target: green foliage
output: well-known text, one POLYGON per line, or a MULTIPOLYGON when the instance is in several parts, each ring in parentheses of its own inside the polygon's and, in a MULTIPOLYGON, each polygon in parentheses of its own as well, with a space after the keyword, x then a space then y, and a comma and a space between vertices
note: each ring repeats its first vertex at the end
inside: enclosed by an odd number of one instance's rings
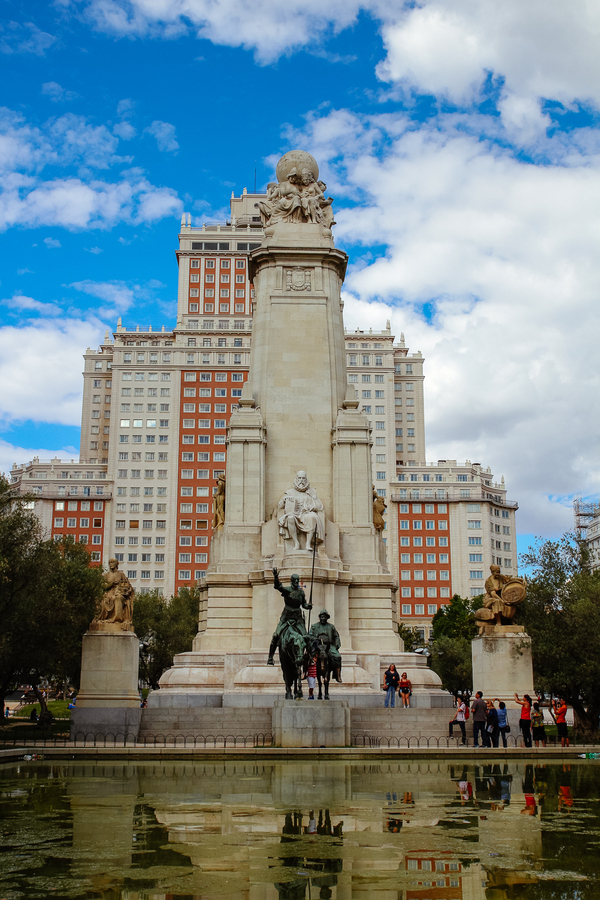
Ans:
POLYGON ((430 663, 431 667, 441 678, 443 688, 454 694, 472 692, 472 666, 471 641, 478 631, 474 613, 482 604, 482 596, 468 600, 454 594, 449 604, 441 607, 432 620, 432 644, 430 663))
POLYGON ((133 621, 135 631, 140 641, 145 645, 140 654, 140 676, 156 690, 161 674, 172 665, 174 655, 190 650, 192 642, 198 629, 199 593, 195 586, 191 588, 181 588, 178 594, 168 601, 156 591, 142 593, 137 596, 134 604, 133 621))
POLYGON ((478 633, 474 613, 482 604, 481 596, 470 600, 462 598, 455 594, 449 604, 442 606, 432 619, 432 637, 434 641, 443 637, 458 638, 470 641, 478 633))
MULTIPOLYGON (((71 712, 68 708, 70 701, 68 700, 54 700, 47 703, 48 711, 56 718, 70 718, 71 712)), ((19 709, 15 717, 29 718, 32 710, 35 709, 40 713, 39 704, 29 704, 19 709)))
POLYGON ((14 495, 6 479, 0 478, 0 702, 4 699, 6 691, 18 679, 38 683, 42 678, 77 681, 79 673, 81 654, 81 638, 94 615, 96 604, 101 594, 101 569, 90 567, 90 556, 85 546, 67 538, 60 542, 45 540, 37 515, 26 505, 35 497, 14 495))
POLYGON ((534 680, 537 688, 563 697, 573 707, 576 731, 591 738, 597 738, 600 712, 600 571, 592 572, 589 565, 589 551, 575 536, 566 534, 559 541, 541 540, 523 556, 522 562, 533 570, 533 576, 528 580, 528 596, 521 606, 521 619, 532 641, 534 680))
POLYGON ((430 666, 439 675, 443 688, 453 694, 463 694, 467 692, 472 692, 472 668, 471 639, 463 637, 454 637, 443 635, 434 641, 431 649, 430 666))
POLYGON ((403 623, 398 624, 398 632, 400 637, 404 643, 404 652, 414 652, 416 649, 424 646, 423 637, 415 627, 408 627, 403 623))

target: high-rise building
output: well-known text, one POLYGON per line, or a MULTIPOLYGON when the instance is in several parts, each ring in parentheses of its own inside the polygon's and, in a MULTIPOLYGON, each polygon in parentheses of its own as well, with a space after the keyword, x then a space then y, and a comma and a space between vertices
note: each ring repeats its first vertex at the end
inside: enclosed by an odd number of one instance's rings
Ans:
MULTIPOLYGON (((226 223, 193 227, 187 214, 182 217, 177 255, 179 274, 175 328, 124 327, 120 319, 112 338, 107 333, 99 349, 85 352, 80 461, 38 460, 11 469, 11 481, 21 491, 33 489, 37 511, 50 535, 70 534, 90 544, 94 561, 105 565, 114 556, 137 590, 157 589, 167 596, 204 578, 209 560, 213 516, 212 499, 218 477, 225 471, 228 420, 239 402, 249 369, 254 293, 248 274, 248 255, 262 243, 263 234, 257 203, 264 195, 244 193, 230 200, 231 217, 226 223)), ((398 584, 396 618, 420 629, 427 638, 431 617, 455 592, 468 597, 482 592, 488 566, 497 562, 507 574, 516 573, 515 504, 507 502, 505 484, 493 485, 490 471, 477 464, 439 461, 437 465, 426 464, 423 355, 407 349, 403 334, 397 343, 388 322, 384 331, 345 331, 347 378, 372 426, 372 467, 374 487, 387 504, 385 538, 389 568, 398 584)))

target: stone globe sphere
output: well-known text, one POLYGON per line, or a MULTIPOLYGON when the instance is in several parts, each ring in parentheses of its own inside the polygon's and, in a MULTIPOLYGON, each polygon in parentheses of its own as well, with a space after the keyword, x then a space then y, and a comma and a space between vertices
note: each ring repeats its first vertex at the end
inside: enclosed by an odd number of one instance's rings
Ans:
POLYGON ((307 152, 300 150, 292 150, 282 156, 277 164, 276 171, 276 175, 279 183, 286 181, 295 167, 299 175, 304 169, 308 169, 313 175, 316 181, 318 180, 319 170, 316 160, 307 152))

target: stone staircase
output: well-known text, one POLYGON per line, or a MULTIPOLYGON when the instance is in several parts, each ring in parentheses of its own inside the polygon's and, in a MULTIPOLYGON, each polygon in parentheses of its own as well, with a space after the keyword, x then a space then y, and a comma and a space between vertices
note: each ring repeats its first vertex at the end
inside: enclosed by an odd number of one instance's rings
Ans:
MULTIPOLYGON (((364 708, 356 707, 351 710, 351 730, 353 737, 353 743, 362 743, 362 736, 383 739, 383 747, 390 741, 390 746, 406 746, 409 741, 411 746, 417 745, 418 740, 425 746, 425 739, 433 738, 436 745, 437 739, 444 738, 439 746, 446 746, 445 738, 448 734, 448 723, 453 717, 454 709, 440 708, 413 708, 405 709, 397 706, 393 708, 364 708)), ((455 728, 454 735, 460 737, 460 730, 455 728)))
POLYGON ((255 735, 270 735, 272 731, 272 709, 268 707, 252 707, 246 708, 216 707, 162 708, 144 709, 138 740, 151 744, 154 737, 158 743, 175 739, 182 741, 187 737, 207 738, 211 744, 214 737, 221 744, 224 737, 251 738, 255 735))
MULTIPOLYGON (((262 743, 265 735, 269 744, 273 728, 271 707, 226 707, 150 708, 143 710, 139 739, 151 745, 155 740, 157 745, 177 741, 183 744, 186 738, 208 746, 216 743, 221 746, 225 737, 228 744, 233 744, 232 738, 246 739, 247 745, 251 747, 254 736, 258 736, 258 743, 262 743)), ((369 746, 382 739, 381 746, 408 746, 426 745, 427 739, 445 739, 448 734, 448 722, 453 716, 453 709, 436 708, 388 709, 381 707, 356 707, 351 707, 351 730, 354 744, 369 746)), ((460 737, 460 732, 457 728, 454 735, 460 737)), ((446 746, 445 740, 439 746, 446 746)))

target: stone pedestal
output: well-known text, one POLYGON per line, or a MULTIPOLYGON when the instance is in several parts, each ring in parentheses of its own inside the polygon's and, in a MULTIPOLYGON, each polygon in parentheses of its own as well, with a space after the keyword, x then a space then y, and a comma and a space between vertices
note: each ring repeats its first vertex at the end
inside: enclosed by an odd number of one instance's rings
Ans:
POLYGON ((351 746, 351 717, 349 703, 343 700, 317 701, 277 700, 273 708, 273 732, 276 745, 284 748, 297 747, 330 747, 351 746))
POLYGON ((472 640, 473 691, 482 691, 485 700, 497 698, 504 701, 508 708, 515 708, 514 692, 521 697, 526 693, 534 697, 531 645, 530 639, 521 626, 495 626, 494 630, 472 640))
POLYGON ((98 734, 137 737, 141 717, 140 700, 138 690, 139 640, 133 631, 123 630, 116 626, 108 626, 103 630, 90 630, 83 636, 81 684, 76 707, 72 710, 71 735, 98 734))

